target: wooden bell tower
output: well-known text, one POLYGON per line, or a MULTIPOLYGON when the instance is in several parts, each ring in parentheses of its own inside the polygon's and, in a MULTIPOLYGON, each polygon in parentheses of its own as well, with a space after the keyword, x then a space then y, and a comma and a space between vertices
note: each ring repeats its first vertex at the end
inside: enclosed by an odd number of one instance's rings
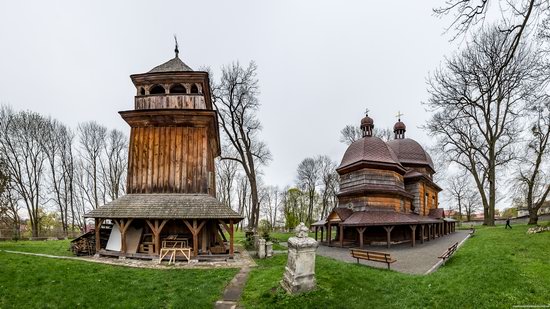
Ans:
POLYGON ((137 90, 134 110, 119 112, 122 117, 131 127, 128 161, 127 193, 198 193, 215 195, 214 158, 220 155, 219 133, 216 112, 212 107, 208 73, 204 72, 194 71, 179 58, 176 45, 176 57, 146 73, 130 75, 137 90))

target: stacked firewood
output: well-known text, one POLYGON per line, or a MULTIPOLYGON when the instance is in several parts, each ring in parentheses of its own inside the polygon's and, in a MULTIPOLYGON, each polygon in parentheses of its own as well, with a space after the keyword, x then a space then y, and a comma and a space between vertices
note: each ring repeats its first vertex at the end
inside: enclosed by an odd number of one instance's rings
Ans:
MULTIPOLYGON (((95 242, 95 230, 92 230, 86 233, 85 233, 71 241, 71 250, 74 254, 79 256, 86 255, 94 255, 96 247, 95 242)), ((112 227, 112 225, 103 224, 100 230, 100 234, 101 248, 105 248, 109 238, 112 227)))
POLYGON ((71 242, 71 251, 78 256, 87 255, 91 255, 95 254, 95 231, 92 230, 78 237, 71 242))

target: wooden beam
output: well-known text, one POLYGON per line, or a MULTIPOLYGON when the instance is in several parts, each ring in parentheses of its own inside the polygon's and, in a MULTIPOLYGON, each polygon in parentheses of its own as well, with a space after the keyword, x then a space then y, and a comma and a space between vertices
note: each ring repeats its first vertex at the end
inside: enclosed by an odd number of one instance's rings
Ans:
POLYGON ((415 241, 416 235, 415 236, 416 225, 409 225, 409 226, 411 229, 412 243, 412 247, 416 246, 415 245, 415 241))
POLYGON ((391 242, 391 231, 393 230, 394 226, 384 226, 385 231, 386 229, 387 237, 387 248, 390 248, 391 242))
POLYGON ((320 238, 322 242, 324 239, 324 231, 325 227, 323 225, 321 228, 321 233, 320 238))
POLYGON ((343 247, 343 242, 344 236, 343 229, 344 231, 343 226, 343 225, 340 224, 339 227, 339 233, 340 247, 343 247))
POLYGON ((95 252, 98 253, 101 249, 101 243, 100 232, 101 224, 103 223, 104 219, 99 218, 95 218, 95 252))
POLYGON ((331 244, 331 229, 332 231, 331 226, 329 222, 328 226, 327 237, 327 241, 329 247, 331 244))
POLYGON ((230 256, 233 256, 234 254, 234 227, 233 220, 230 220, 229 222, 230 230, 229 228, 230 240, 230 256))
POLYGON ((315 239, 317 242, 318 238, 318 228, 319 227, 315 226, 315 239))
POLYGON ((359 228, 360 227, 356 228, 359 235, 359 247, 362 248, 363 248, 364 243, 364 239, 363 234, 366 229, 366 227, 361 227, 359 228))

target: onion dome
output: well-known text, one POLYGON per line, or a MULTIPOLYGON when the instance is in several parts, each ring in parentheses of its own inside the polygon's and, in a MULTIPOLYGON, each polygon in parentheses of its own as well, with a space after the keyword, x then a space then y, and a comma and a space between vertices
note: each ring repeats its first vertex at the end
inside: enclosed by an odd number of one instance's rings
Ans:
POLYGON ((393 150, 397 157, 399 162, 404 165, 427 166, 434 170, 434 167, 432 159, 419 143, 412 139, 408 138, 398 138, 387 142, 388 146, 393 150))
POLYGON ((363 134, 363 137, 371 137, 374 126, 374 122, 372 118, 368 116, 368 112, 367 110, 366 116, 361 120, 361 124, 360 127, 363 134))
POLYGON ((361 120, 361 127, 364 137, 352 143, 345 152, 338 170, 345 169, 349 167, 366 164, 373 167, 380 168, 396 169, 404 173, 404 169, 399 162, 398 158, 391 148, 381 139, 372 135, 372 130, 374 126, 373 119, 367 116, 361 120))

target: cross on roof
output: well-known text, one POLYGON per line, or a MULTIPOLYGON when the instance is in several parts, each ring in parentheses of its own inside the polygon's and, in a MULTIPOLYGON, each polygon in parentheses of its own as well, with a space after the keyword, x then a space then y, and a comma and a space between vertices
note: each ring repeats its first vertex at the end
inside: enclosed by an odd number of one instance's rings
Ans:
POLYGON ((398 110, 398 114, 396 116, 398 119, 398 121, 402 121, 400 120, 401 116, 405 115, 403 114, 399 111, 398 110))
POLYGON ((370 110, 367 108, 365 109, 365 113, 368 117, 368 114, 370 110))
POLYGON ((176 58, 178 57, 179 51, 177 37, 174 33, 175 46, 175 50, 174 50, 176 58))

